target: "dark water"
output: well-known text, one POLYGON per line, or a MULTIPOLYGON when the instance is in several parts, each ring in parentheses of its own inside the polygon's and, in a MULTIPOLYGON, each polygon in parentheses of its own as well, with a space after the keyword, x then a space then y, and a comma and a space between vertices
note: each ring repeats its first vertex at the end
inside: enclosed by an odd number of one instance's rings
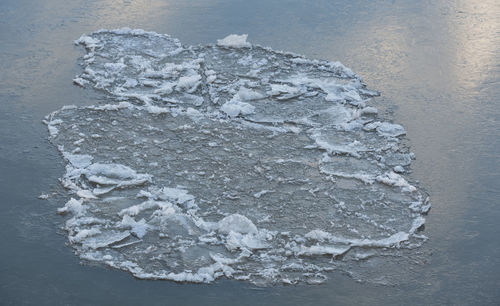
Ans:
POLYGON ((265 304, 329 305, 340 304, 500 304, 500 270, 500 206, 500 124, 500 3, 494 0, 478 1, 272 1, 155 1, 21 1, 3 0, 0 4, 0 228, 3 239, 0 249, 0 304, 133 304, 141 302, 172 305, 201 303, 206 305, 265 304), (376 104, 407 129, 411 147, 418 159, 412 164, 414 175, 431 194, 433 208, 427 219, 425 234, 431 239, 422 249, 432 253, 429 262, 412 269, 407 282, 393 286, 358 283, 343 275, 332 275, 327 285, 257 288, 245 283, 221 280, 211 285, 177 284, 170 282, 136 280, 127 273, 79 264, 79 260, 66 245, 66 236, 58 234, 61 221, 52 202, 39 200, 37 196, 50 190, 61 191, 57 179, 64 172, 63 163, 55 148, 46 141, 47 132, 41 121, 46 114, 68 104, 90 104, 101 98, 98 93, 76 87, 71 80, 80 71, 76 60, 83 52, 71 42, 82 34, 101 28, 115 28, 124 26, 171 34, 187 44, 210 43, 231 33, 248 33, 251 42, 304 54, 309 57, 340 61, 362 76, 369 86, 383 92, 376 104))

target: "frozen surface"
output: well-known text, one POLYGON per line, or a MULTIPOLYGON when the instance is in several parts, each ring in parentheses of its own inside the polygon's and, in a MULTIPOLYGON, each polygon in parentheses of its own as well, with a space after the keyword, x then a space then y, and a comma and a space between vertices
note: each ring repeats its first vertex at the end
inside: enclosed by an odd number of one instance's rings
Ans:
POLYGON ((262 284, 308 282, 313 284, 325 281, 325 273, 369 257, 394 254, 398 250, 418 247, 427 238, 419 233, 430 205, 426 195, 407 175, 413 155, 403 143, 404 128, 379 117, 375 108, 369 105, 376 92, 367 89, 360 77, 339 63, 311 60, 295 54, 279 52, 247 43, 247 35, 230 35, 214 45, 194 47, 184 46, 172 37, 139 30, 100 30, 75 41, 84 47, 83 72, 74 79, 75 84, 103 91, 109 96, 108 103, 84 107, 67 106, 46 117, 51 141, 58 147, 67 163, 61 182, 71 192, 71 199, 57 212, 68 216, 65 225, 72 246, 81 258, 128 271, 139 278, 210 283, 221 276, 262 284))

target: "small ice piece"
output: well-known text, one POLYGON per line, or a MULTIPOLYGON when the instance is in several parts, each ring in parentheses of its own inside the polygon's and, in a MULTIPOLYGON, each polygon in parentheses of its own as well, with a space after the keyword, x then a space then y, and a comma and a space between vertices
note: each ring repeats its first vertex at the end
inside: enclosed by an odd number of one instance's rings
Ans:
POLYGON ((399 247, 401 242, 406 241, 409 239, 410 235, 409 233, 400 231, 386 238, 376 240, 368 239, 353 240, 352 242, 352 246, 369 247, 399 247))
POLYGON ((89 199, 97 199, 97 198, 92 191, 88 190, 79 190, 78 192, 77 190, 77 194, 80 198, 89 199))
POLYGON ((132 245, 137 244, 143 241, 144 240, 136 240, 132 241, 126 242, 119 244, 115 244, 111 246, 111 248, 116 249, 127 247, 132 245))
POLYGON ((77 200, 73 198, 71 198, 65 205, 64 207, 58 209, 57 212, 60 214, 72 213, 74 215, 80 215, 84 213, 86 209, 82 204, 83 200, 77 200))
POLYGON ((230 117, 236 117, 241 114, 242 115, 246 115, 251 114, 255 112, 255 107, 252 105, 248 103, 234 100, 230 100, 230 101, 225 103, 221 108, 221 111, 225 113, 230 117))
POLYGON ((378 110, 374 107, 363 107, 365 108, 361 109, 361 114, 364 115, 374 115, 378 113, 378 110))
POLYGON ((309 256, 314 255, 329 255, 336 256, 344 254, 348 251, 349 251, 350 247, 348 246, 340 246, 342 247, 323 245, 312 245, 314 246, 305 247, 307 246, 302 246, 298 252, 298 255, 305 255, 309 256))
POLYGON ((355 95, 352 91, 354 90, 349 89, 349 91, 341 84, 334 80, 326 79, 312 78, 306 75, 302 74, 298 74, 294 76, 285 80, 297 86, 306 85, 314 88, 318 88, 322 90, 326 95, 325 100, 331 102, 340 102, 344 100, 350 92, 350 98, 351 100, 353 95, 356 99, 360 99, 359 95, 355 95))
POLYGON ((125 214, 122 219, 121 224, 122 227, 130 229, 131 232, 137 236, 137 238, 141 239, 145 236, 147 232, 151 227, 150 225, 146 223, 145 219, 140 219, 142 220, 137 221, 132 217, 129 215, 125 214))
POLYGON ((283 94, 281 93, 295 94, 299 92, 299 89, 285 84, 271 84, 271 91, 268 92, 269 94, 273 96, 283 94))
POLYGON ((38 198, 42 200, 45 200, 49 198, 50 196, 47 194, 43 193, 39 195, 38 198))
POLYGON ((341 154, 347 154, 357 158, 361 157, 360 152, 368 150, 363 144, 356 140, 351 143, 345 144, 333 144, 319 137, 315 137, 315 141, 318 147, 325 150, 330 154, 338 153, 341 154))
MULTIPOLYGON (((173 92, 173 89, 176 84, 176 83, 170 82, 165 82, 158 86, 154 91, 155 94, 169 94, 173 92)), ((186 85, 184 82, 182 85, 186 85)), ((179 86, 179 83, 176 85, 179 86)), ((181 88, 183 87, 181 86, 179 87, 181 88)), ((188 88, 190 88, 189 85, 188 88)))
POLYGON ((94 230, 96 231, 92 231, 92 236, 84 240, 85 241, 81 241, 85 248, 97 249, 105 247, 124 240, 130 236, 130 231, 125 231, 121 232, 111 231, 102 232, 98 229, 94 230))
POLYGON ((186 203, 191 202, 194 200, 194 196, 190 195, 185 189, 177 188, 163 187, 159 193, 159 198, 165 200, 169 200, 175 203, 181 204, 185 204, 186 203))
POLYGON ((253 196, 258 199, 259 198, 263 195, 274 192, 273 190, 262 190, 262 191, 255 193, 253 196))
POLYGON ((45 118, 47 119, 43 121, 47 126, 49 131, 49 135, 53 138, 54 138, 58 135, 59 129, 56 127, 59 125, 63 123, 64 122, 60 119, 54 119, 51 117, 55 114, 54 113, 49 115, 45 118))
POLYGON ((380 122, 370 122, 368 123, 363 126, 363 130, 366 131, 372 131, 376 129, 380 124, 380 122))
POLYGON ((225 245, 228 250, 232 251, 238 249, 246 249, 250 250, 265 249, 270 246, 257 235, 249 233, 250 234, 244 234, 237 232, 231 230, 228 234, 225 245))
POLYGON ((177 89, 181 90, 185 90, 188 92, 193 92, 200 84, 201 77, 198 73, 190 76, 184 76, 180 78, 176 86, 177 89))
POLYGON ((409 232, 412 234, 414 233, 423 227, 425 223, 425 218, 421 217, 423 216, 417 216, 419 217, 415 218, 412 224, 412 226, 409 232))
POLYGON ((253 223, 253 222, 246 217, 242 215, 238 214, 233 214, 224 218, 218 222, 218 228, 219 232, 227 234, 231 232, 235 232, 243 234, 251 233, 254 234, 258 232, 257 227, 253 223))
POLYGON ((236 35, 238 34, 232 34, 227 36, 223 39, 217 40, 217 44, 218 46, 227 47, 240 48, 247 47, 251 47, 250 43, 246 41, 248 36, 248 34, 236 35))
POLYGON ((114 258, 110 255, 108 254, 106 255, 105 255, 101 258, 104 260, 111 260, 114 258))
POLYGON ((377 176, 376 179, 379 182, 389 185, 393 186, 402 187, 402 190, 405 191, 412 192, 416 190, 416 187, 415 187, 410 184, 400 175, 396 173, 391 171, 392 172, 387 172, 382 175, 377 176))
POLYGON ((84 168, 90 165, 93 158, 92 156, 83 154, 72 154, 67 152, 63 152, 63 155, 66 159, 70 163, 76 168, 84 168))
POLYGON ((85 46, 85 48, 86 48, 93 51, 99 45, 100 41, 97 39, 86 35, 82 35, 79 39, 75 41, 75 44, 81 44, 85 46))
POLYGON ((186 111, 186 113, 189 117, 195 121, 196 121, 200 119, 204 116, 201 112, 193 108, 189 107, 188 107, 186 111))
POLYGON ((82 87, 86 87, 84 86, 89 83, 88 81, 82 78, 78 77, 77 77, 73 79, 73 82, 77 85, 82 87))
POLYGON ((127 67, 125 64, 121 63, 106 63, 105 65, 104 63, 104 68, 110 73, 117 73, 121 71, 122 70, 127 67))
POLYGON ((146 106, 145 106, 147 110, 150 114, 161 114, 168 113, 169 111, 169 109, 163 107, 159 107, 154 105, 148 105, 146 106))
POLYGON ((81 243, 87 238, 97 235, 101 233, 100 229, 93 227, 94 228, 86 229, 82 229, 78 231, 75 235, 69 237, 70 242, 75 243, 81 243))
POLYGON ((324 231, 317 229, 316 229, 309 232, 305 235, 306 238, 314 240, 323 242, 324 241, 328 241, 328 240, 331 235, 328 233, 324 231))
POLYGON ((383 136, 395 137, 406 134, 405 130, 402 126, 398 124, 394 124, 386 122, 381 122, 376 129, 379 134, 383 136))
POLYGON ((237 94, 240 100, 243 101, 247 101, 256 100, 264 98, 264 95, 261 94, 255 91, 241 86, 237 94))
POLYGON ((93 189, 92 192, 93 194, 98 196, 101 195, 105 194, 110 192, 116 188, 116 186, 109 186, 107 187, 98 187, 93 189))
POLYGON ((92 164, 88 169, 86 175, 90 181, 103 185, 110 185, 117 184, 123 180, 134 178, 136 175, 135 171, 129 173, 130 168, 122 165, 112 164, 101 164, 92 164))
POLYGON ((399 173, 404 173, 405 171, 405 170, 402 166, 398 165, 399 166, 395 166, 393 169, 394 172, 399 173))
POLYGON ((72 143, 77 146, 84 142, 86 140, 82 138, 74 142, 72 143))
POLYGON ((134 205, 127 208, 121 210, 118 214, 120 216, 128 215, 131 216, 135 216, 144 211, 150 209, 154 208, 158 208, 162 210, 164 212, 168 211, 172 213, 176 213, 172 206, 172 204, 167 202, 157 201, 148 200, 148 201, 143 202, 140 204, 134 205))
MULTIPOLYGON (((128 78, 124 81, 126 82, 122 85, 122 87, 127 88, 132 88, 137 86, 138 84, 137 80, 133 78, 128 78)), ((170 93, 171 91, 171 86, 170 88, 170 93)))
POLYGON ((136 185, 140 185, 151 180, 151 176, 147 174, 139 174, 135 171, 129 167, 119 164, 112 164, 94 163, 88 167, 85 174, 89 181, 101 185, 116 185, 120 187, 123 187, 136 185))
POLYGON ((423 214, 427 214, 430 210, 432 205, 430 201, 429 197, 427 197, 422 204, 421 209, 421 213, 423 214))
POLYGON ((228 258, 225 257, 219 253, 209 253, 210 257, 216 262, 227 265, 236 263, 237 261, 238 263, 238 259, 228 258))

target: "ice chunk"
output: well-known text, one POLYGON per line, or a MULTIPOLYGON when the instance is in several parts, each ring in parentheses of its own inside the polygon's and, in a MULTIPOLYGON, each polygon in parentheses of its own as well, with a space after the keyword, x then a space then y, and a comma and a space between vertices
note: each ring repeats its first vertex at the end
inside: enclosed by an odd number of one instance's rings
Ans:
POLYGON ((70 163, 76 168, 84 168, 90 165, 93 158, 92 156, 84 154, 69 154, 71 153, 64 152, 63 154, 64 156, 68 161, 70 163))
POLYGON ((45 200, 49 198, 50 196, 50 195, 43 193, 39 195, 38 198, 42 200, 45 200))
POLYGON ((193 74, 195 75, 181 77, 178 82, 177 84, 177 88, 181 90, 186 90, 190 92, 194 91, 200 84, 201 76, 197 74, 193 74))
POLYGON ((227 102, 221 107, 221 111, 225 113, 230 117, 235 117, 241 114, 242 115, 246 115, 251 114, 255 112, 255 107, 252 105, 248 103, 234 100, 230 100, 232 101, 227 102))
POLYGON ((389 122, 381 122, 376 129, 379 134, 384 136, 388 136, 395 137, 406 134, 405 130, 401 125, 388 123, 389 122))
POLYGON ((101 185, 116 185, 119 187, 124 187, 136 185, 141 185, 152 180, 150 174, 139 174, 135 171, 129 167, 119 164, 109 164, 95 163, 88 166, 85 172, 84 172, 89 181, 101 185))
POLYGON ((96 47, 98 47, 100 42, 98 39, 84 35, 82 35, 79 39, 75 41, 75 44, 81 44, 85 46, 85 48, 86 48, 93 51, 96 47))
POLYGON ((73 198, 71 198, 65 205, 64 207, 58 209, 57 212, 61 214, 70 213, 74 215, 80 215, 84 213, 86 209, 82 204, 82 200, 77 200, 73 198))
POLYGON ((246 41, 248 36, 247 34, 238 35, 236 34, 231 34, 220 40, 217 40, 217 44, 218 46, 229 47, 238 48, 247 47, 251 47, 250 43, 246 41))
POLYGON ((255 250, 260 249, 264 249, 269 248, 269 245, 262 241, 258 235, 252 234, 241 234, 240 232, 236 232, 231 230, 229 233, 225 244, 228 250, 233 251, 239 249, 255 250))
POLYGON ((410 184, 400 175, 396 173, 391 171, 392 172, 387 172, 382 175, 377 176, 376 179, 378 181, 385 184, 394 186, 401 187, 406 191, 412 192, 416 190, 416 187, 415 187, 410 184))
POLYGON ((256 100, 264 98, 265 96, 255 91, 241 86, 237 94, 239 99, 242 101, 245 101, 256 100))
POLYGON ((218 228, 219 232, 229 234, 227 233, 234 232, 244 234, 250 233, 254 234, 258 231, 256 227, 251 220, 244 216, 239 214, 233 214, 226 217, 218 222, 218 228))
POLYGON ((329 255, 336 256, 344 254, 351 248, 349 247, 340 247, 321 245, 315 245, 307 247, 303 246, 302 246, 299 252, 298 251, 298 255, 329 255))
POLYGON ((104 176, 110 178, 122 179, 121 180, 134 178, 138 175, 134 170, 129 167, 119 164, 109 164, 95 163, 88 167, 88 175, 104 176))
POLYGON ((145 219, 141 219, 140 221, 137 221, 132 217, 128 215, 124 215, 121 222, 121 226, 125 228, 127 228, 140 239, 144 237, 147 232, 151 227, 150 225, 146 223, 145 219))

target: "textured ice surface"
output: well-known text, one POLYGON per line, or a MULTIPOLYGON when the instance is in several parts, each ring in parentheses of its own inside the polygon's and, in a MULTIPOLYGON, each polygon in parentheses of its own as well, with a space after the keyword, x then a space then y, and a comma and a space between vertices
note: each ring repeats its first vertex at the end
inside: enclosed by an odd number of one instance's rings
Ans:
POLYGON ((50 139, 58 147, 67 163, 62 183, 73 196, 58 212, 68 216, 65 226, 72 246, 81 258, 125 270, 140 278, 198 282, 210 282, 222 276, 258 283, 320 283, 326 279, 324 273, 366 258, 419 246, 426 238, 417 232, 424 223, 423 215, 430 208, 425 193, 406 176, 413 156, 401 142, 405 132, 402 126, 384 121, 369 103, 376 92, 367 89, 360 78, 342 64, 308 59, 295 54, 279 52, 248 43, 245 35, 231 35, 210 46, 185 46, 170 36, 137 30, 100 30, 76 41, 86 49, 82 73, 73 80, 76 84, 104 91, 109 96, 108 103, 85 107, 67 106, 47 116, 50 139))

